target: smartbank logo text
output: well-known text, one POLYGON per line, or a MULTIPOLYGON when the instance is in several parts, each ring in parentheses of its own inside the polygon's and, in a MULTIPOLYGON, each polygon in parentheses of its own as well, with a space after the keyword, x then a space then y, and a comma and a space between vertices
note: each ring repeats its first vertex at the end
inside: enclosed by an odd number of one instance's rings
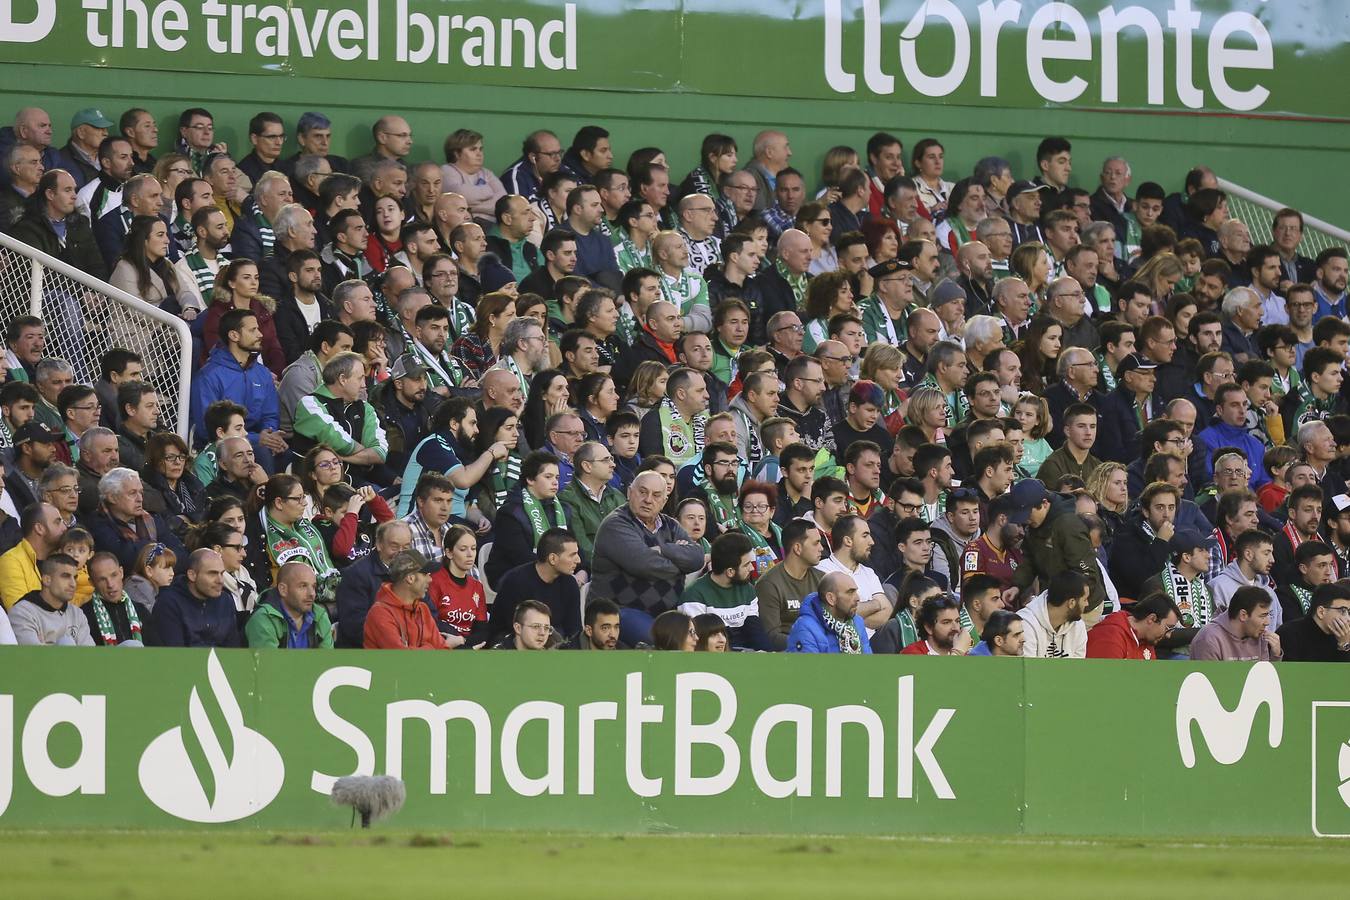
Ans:
MULTIPOLYGON (((957 798, 938 760, 936 745, 957 711, 940 707, 920 729, 915 719, 915 675, 898 677, 894 719, 863 705, 832 706, 821 710, 798 704, 769 705, 753 720, 748 749, 729 733, 738 720, 739 701, 733 683, 708 671, 676 674, 673 710, 644 694, 642 673, 626 673, 623 703, 601 700, 570 707, 550 701, 528 701, 511 708, 498 725, 485 707, 472 700, 399 700, 385 706, 383 772, 397 777, 404 774, 405 731, 416 722, 429 732, 428 794, 447 794, 447 767, 472 758, 473 792, 480 795, 494 794, 493 747, 508 789, 521 796, 596 794, 596 744, 599 722, 619 722, 625 784, 637 796, 711 797, 732 790, 748 767, 755 788, 769 798, 810 797, 819 793, 814 755, 816 730, 824 718, 824 797, 843 797, 843 771, 865 771, 867 798, 915 798, 916 763, 937 799, 957 798), (655 774, 644 767, 646 726, 665 722, 670 714, 673 727, 673 771, 655 774), (794 749, 789 767, 774 772, 769 763, 768 742, 786 740, 794 749), (522 755, 521 732, 543 726, 545 752, 522 755), (451 745, 447 727, 457 720, 470 728, 472 740, 451 745), (845 733, 854 748, 863 736, 864 758, 845 757, 845 733), (700 711, 715 708, 710 721, 693 721, 697 695, 700 711), (696 747, 704 769, 711 753, 719 762, 695 775, 696 747), (892 741, 897 753, 888 766, 885 749, 892 741)), ((228 679, 213 651, 207 659, 208 685, 230 733, 216 736, 196 687, 188 694, 189 735, 178 725, 152 739, 139 759, 138 776, 142 791, 160 809, 182 820, 205 823, 236 821, 264 809, 280 794, 287 768, 275 744, 248 726, 228 679), (205 786, 185 747, 193 739, 206 759, 211 787, 205 786)), ((105 696, 53 694, 39 700, 22 726, 23 769, 30 783, 47 797, 107 793, 105 696), (59 724, 73 725, 80 737, 79 757, 67 767, 56 766, 47 754, 47 740, 59 724)), ((311 770, 309 787, 326 796, 342 774, 375 774, 380 765, 374 741, 364 728, 335 712, 332 699, 340 690, 370 690, 373 673, 362 667, 340 666, 326 670, 315 680, 310 703, 321 731, 349 747, 358 760, 353 772, 333 775, 311 770)), ((0 696, 0 816, 9 807, 13 789, 13 697, 0 696)))

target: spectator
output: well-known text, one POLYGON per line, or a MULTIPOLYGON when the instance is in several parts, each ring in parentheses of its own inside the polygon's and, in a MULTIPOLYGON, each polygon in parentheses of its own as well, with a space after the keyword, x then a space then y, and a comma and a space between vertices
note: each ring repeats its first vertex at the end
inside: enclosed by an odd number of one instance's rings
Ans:
POLYGON ((197 442, 207 442, 211 436, 205 427, 205 410, 214 402, 228 399, 249 411, 245 423, 250 443, 256 447, 265 468, 269 468, 272 454, 285 452, 289 446, 279 432, 279 402, 273 374, 263 366, 258 355, 262 348, 263 338, 256 315, 250 309, 231 309, 221 316, 219 323, 221 342, 211 351, 205 364, 194 375, 192 386, 192 419, 197 442))
POLYGON ((98 151, 114 122, 96 108, 85 108, 76 112, 72 119, 70 136, 66 145, 62 148, 58 165, 72 175, 80 187, 98 178, 99 172, 98 151))
POLYGON ((1085 658, 1088 632, 1082 619, 1090 608, 1091 583, 1077 571, 1067 569, 1049 577, 1047 591, 1033 598, 1019 613, 1024 623, 1024 641, 1022 652, 1023 657, 1056 658, 1085 658))
MULTIPOLYGON (((196 546, 213 550, 221 555, 223 566, 223 586, 234 604, 241 630, 246 627, 250 615, 259 603, 257 582, 248 567, 249 553, 245 548, 249 538, 240 528, 223 521, 214 521, 205 524, 200 530, 196 546)), ((261 552, 265 561, 265 549, 261 552)), ((263 585, 269 581, 264 577, 263 585)))
POLYGON ((41 567, 40 587, 26 594, 9 609, 9 620, 16 642, 20 645, 55 646, 95 646, 86 618, 74 604, 78 564, 69 556, 57 553, 44 560, 41 567))
POLYGON ((139 474, 126 467, 111 468, 99 481, 96 493, 98 500, 98 509, 84 519, 88 529, 94 537, 96 550, 112 552, 117 556, 128 577, 141 550, 148 544, 160 543, 173 552, 180 565, 187 560, 187 551, 164 517, 148 513, 144 507, 144 488, 139 474))
POLYGON ((497 508, 494 520, 494 541, 485 568, 489 584, 495 587, 507 570, 519 560, 529 558, 536 551, 543 536, 550 529, 569 529, 565 505, 558 500, 559 466, 557 457, 545 451, 535 451, 523 459, 520 470, 521 483, 517 489, 512 490, 503 504, 497 508))
POLYGON ((1097 440, 1098 424, 1098 411, 1091 406, 1083 403, 1073 403, 1065 410, 1062 430, 1065 437, 1064 444, 1048 456, 1038 469, 1038 477, 1049 488, 1057 488, 1062 478, 1068 475, 1076 476, 1085 482, 1102 462, 1091 452, 1097 440))
POLYGON ((1003 657, 1021 657, 1025 639, 1025 623, 1019 615, 1005 610, 997 610, 992 613, 981 634, 981 641, 972 648, 969 655, 1003 657))
POLYGON ((46 169, 42 161, 42 154, 38 148, 22 143, 14 143, 4 156, 4 174, 8 176, 7 183, 0 187, 0 229, 7 231, 22 218, 27 201, 33 194, 46 169))
POLYGON ((654 616, 676 605, 686 576, 703 568, 704 556, 702 549, 688 540, 688 536, 676 522, 661 513, 672 489, 658 472, 642 472, 634 480, 628 491, 628 505, 609 514, 602 522, 596 538, 596 554, 592 564, 594 579, 591 597, 614 600, 622 608, 623 628, 621 640, 633 646, 646 638, 654 616))
POLYGON ((223 268, 216 278, 211 302, 206 311, 203 327, 203 340, 207 347, 215 347, 222 339, 221 328, 224 315, 234 309, 251 312, 257 320, 261 338, 259 357, 279 379, 286 365, 285 356, 279 344, 272 307, 259 293, 258 264, 249 259, 236 259, 223 268))
POLYGON ((330 649, 334 646, 332 628, 325 606, 316 603, 316 578, 314 570, 305 562, 289 562, 280 567, 274 589, 249 617, 245 632, 248 646, 253 649, 273 648, 282 649, 330 649))
POLYGON ((786 650, 788 635, 800 612, 803 598, 816 591, 822 577, 818 569, 822 556, 822 542, 820 533, 808 520, 794 519, 783 526, 781 541, 784 554, 783 561, 755 580, 755 589, 760 619, 770 650, 786 650))
POLYGON ((96 244, 89 220, 77 211, 77 181, 63 169, 51 169, 44 173, 30 197, 24 216, 9 231, 11 236, 96 278, 106 281, 108 270, 96 244))
POLYGON ((462 525, 453 525, 445 534, 441 567, 433 576, 428 593, 438 624, 451 647, 468 646, 475 649, 485 646, 489 633, 489 610, 484 586, 476 575, 476 564, 478 553, 478 540, 472 529, 462 525))
POLYGON ((56 553, 66 527, 58 510, 50 504, 42 503, 25 507, 21 521, 22 540, 0 557, 0 600, 7 611, 28 594, 41 588, 41 576, 39 570, 41 562, 56 553))
POLYGON ((105 137, 99 144, 96 153, 98 170, 95 176, 84 183, 77 195, 77 206, 80 212, 94 222, 110 211, 117 210, 122 204, 122 187, 133 174, 133 158, 131 143, 121 136, 105 137))
POLYGON ((90 599, 81 609, 85 616, 95 646, 140 646, 144 644, 151 619, 150 610, 132 600, 125 590, 122 568, 116 557, 110 553, 102 552, 94 555, 87 564, 94 591, 90 599))
POLYGON ((564 508, 579 545, 583 559, 591 559, 594 554, 594 542, 601 523, 607 515, 625 504, 624 494, 611 485, 615 470, 614 454, 603 444, 591 440, 582 444, 573 455, 574 474, 572 480, 558 493, 558 499, 564 508))
POLYGON ((1278 634, 1284 661, 1334 662, 1350 662, 1350 591, 1344 585, 1327 583, 1319 586, 1313 593, 1310 607, 1306 615, 1281 627, 1278 634))
POLYGON ((14 459, 3 479, 4 486, 17 509, 24 509, 41 499, 40 483, 45 472, 56 459, 56 445, 62 444, 62 435, 41 422, 31 421, 14 434, 14 459))
POLYGON ((873 540, 867 520, 855 515, 840 515, 834 522, 830 530, 831 555, 816 567, 822 574, 841 573, 848 575, 858 592, 859 601, 854 611, 874 630, 882 625, 891 617, 894 607, 875 572, 866 564, 870 558, 873 540))
POLYGON ((631 649, 629 646, 620 642, 620 608, 610 600, 594 600, 587 604, 583 617, 582 630, 562 645, 560 649, 583 650, 604 650, 631 649))
POLYGON ((316 445, 326 446, 335 451, 350 468, 355 482, 389 486, 396 476, 384 463, 389 449, 386 436, 373 407, 364 398, 366 383, 366 365, 361 356, 353 352, 337 354, 325 364, 322 373, 323 385, 300 401, 296 409, 293 442, 297 452, 306 452, 316 445))
POLYGON ((807 595, 802 601, 802 610, 787 637, 787 652, 865 654, 872 652, 863 618, 857 611, 859 604, 859 588, 850 576, 842 572, 830 572, 822 577, 817 592, 807 595))
POLYGON ((1261 587, 1243 586, 1234 591, 1228 602, 1225 615, 1216 615, 1216 619, 1203 627, 1190 644, 1191 659, 1202 660, 1277 661, 1282 659, 1282 646, 1279 636, 1270 628, 1273 598, 1269 592, 1261 587))
POLYGON ((970 633, 961 626, 959 619, 960 603, 949 594, 940 594, 924 601, 919 611, 918 620, 920 639, 904 647, 900 652, 907 655, 948 656, 965 656, 972 644, 970 633))
POLYGON ((126 590, 133 600, 152 612, 154 608, 159 592, 169 586, 175 578, 174 567, 178 562, 176 554, 159 542, 146 543, 137 555, 132 566, 132 574, 126 580, 126 590))
POLYGON ((717 615, 725 624, 731 644, 739 649, 769 650, 768 642, 759 618, 756 593, 751 584, 755 564, 752 544, 746 536, 738 532, 719 535, 711 544, 711 570, 687 586, 681 597, 679 610, 692 618, 707 613, 717 615))
POLYGON ((208 549, 199 549, 187 559, 186 572, 160 593, 152 613, 152 635, 156 645, 175 647, 203 647, 224 648, 242 646, 234 603, 224 589, 223 580, 224 565, 220 554, 208 549))
POLYGON ((429 561, 416 550, 405 550, 395 555, 388 564, 389 581, 381 586, 364 621, 364 648, 369 649, 449 649, 450 645, 438 630, 430 607, 425 599, 431 576, 440 568, 437 563, 429 561))
POLYGON ((1091 658, 1152 660, 1158 657, 1157 645, 1180 625, 1181 613, 1176 604, 1163 593, 1155 593, 1137 601, 1128 609, 1121 609, 1106 616, 1088 632, 1086 657, 1091 658))
POLYGON ((144 467, 147 439, 159 427, 160 411, 160 401, 154 386, 141 382, 127 382, 118 387, 118 406, 121 422, 118 432, 119 456, 121 462, 129 468, 139 471, 144 467))
POLYGON ((1110 577, 1122 596, 1138 600, 1147 595, 1142 588, 1145 581, 1165 568, 1172 551, 1171 542, 1176 532, 1176 514, 1182 493, 1172 484, 1160 481, 1149 484, 1140 496, 1137 508, 1127 515, 1123 529, 1117 533, 1111 547, 1109 563, 1110 577))
POLYGON ((289 259, 291 254, 300 251, 316 252, 317 231, 313 217, 309 211, 297 203, 281 206, 271 223, 275 241, 272 254, 262 261, 259 276, 259 293, 263 296, 270 297, 279 303, 294 293, 290 290, 289 259))
POLYGON ((454 497, 454 484, 446 477, 435 472, 423 472, 417 481, 412 498, 412 509, 403 518, 412 531, 412 547, 429 559, 439 563, 443 554, 445 537, 449 529, 454 497))
POLYGON ((492 648, 500 650, 536 651, 550 649, 558 643, 558 633, 552 625, 550 608, 544 603, 534 600, 524 600, 514 609, 510 630, 492 648))
POLYGON ((1273 634, 1282 624, 1281 608, 1276 601, 1274 583, 1269 575, 1274 559, 1273 540, 1270 534, 1255 528, 1237 534, 1233 547, 1233 561, 1229 563, 1215 576, 1210 579, 1209 584, 1215 614, 1225 610, 1238 590, 1245 587, 1254 587, 1265 591, 1271 603, 1268 619, 1268 628, 1273 634))
POLYGON ((412 533, 407 523, 399 519, 379 524, 376 530, 374 551, 359 559, 343 570, 335 595, 338 627, 337 647, 358 648, 363 646, 365 621, 381 585, 390 580, 389 565, 401 552, 411 547, 412 533))
POLYGON ((322 534, 310 519, 304 516, 305 493, 299 478, 285 473, 271 476, 261 491, 263 506, 262 514, 266 550, 271 569, 269 581, 275 583, 279 569, 288 562, 299 561, 307 563, 317 576, 318 601, 325 604, 333 603, 340 574, 332 560, 322 534))
POLYGON ((78 480, 78 513, 82 518, 92 513, 98 506, 98 484, 103 475, 120 464, 117 436, 110 430, 100 426, 88 429, 81 438, 79 460, 77 464, 78 480))
POLYGON ((540 602, 549 612, 551 621, 556 622, 558 635, 581 630, 580 597, 577 574, 581 559, 575 537, 563 528, 550 528, 542 536, 533 555, 534 559, 509 570, 499 580, 497 595, 490 610, 488 641, 490 646, 496 646, 504 636, 509 643, 513 623, 517 618, 519 605, 533 601, 540 602))

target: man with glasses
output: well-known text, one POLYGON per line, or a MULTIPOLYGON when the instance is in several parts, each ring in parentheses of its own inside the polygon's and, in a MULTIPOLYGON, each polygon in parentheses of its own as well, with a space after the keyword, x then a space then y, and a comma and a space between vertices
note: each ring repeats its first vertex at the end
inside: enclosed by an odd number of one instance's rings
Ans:
POLYGON ((248 137, 253 148, 251 152, 241 159, 238 164, 239 170, 256 186, 263 173, 269 171, 284 172, 280 157, 286 138, 285 122, 276 114, 271 112, 261 112, 252 117, 248 126, 248 137))
MULTIPOLYGON (((1287 287, 1284 306, 1288 317, 1288 326, 1293 332, 1293 341, 1289 342, 1294 352, 1292 362, 1285 366, 1301 367, 1305 353, 1315 345, 1313 325, 1318 303, 1313 287, 1305 283, 1297 283, 1287 287)), ((1266 327, 1257 332, 1256 338, 1265 359, 1269 359, 1271 355, 1267 350, 1265 335, 1270 328, 1266 327)))
POLYGON ((701 193, 691 193, 681 199, 678 206, 679 225, 677 230, 684 242, 688 252, 688 268, 702 276, 710 266, 722 263, 721 243, 715 234, 718 220, 715 203, 710 195, 701 193))
POLYGON ((782 311, 770 317, 767 328, 768 334, 768 343, 766 349, 773 355, 777 371, 782 378, 792 360, 801 356, 805 330, 799 315, 792 311, 782 311))
POLYGON ((615 459, 609 449, 599 442, 590 441, 581 444, 572 455, 573 476, 570 482, 559 491, 558 498, 567 512, 572 529, 584 558, 590 559, 594 551, 594 542, 601 522, 610 512, 623 506, 625 502, 624 494, 610 484, 615 468, 615 459))
POLYGON ((908 331, 908 320, 918 308, 914 303, 913 283, 911 276, 915 267, 909 262, 896 257, 873 266, 867 271, 874 283, 874 293, 863 300, 860 305, 864 329, 869 343, 880 340, 897 346, 906 338, 908 331))
POLYGON ((1100 419, 1099 452, 1104 459, 1128 464, 1140 455, 1140 432, 1161 410, 1153 397, 1156 380, 1156 365, 1133 352, 1124 358, 1116 372, 1117 387, 1098 404, 1100 419))
POLYGON ((1052 280, 1047 290, 1048 296, 1045 312, 1063 327, 1062 347, 1079 347, 1092 351, 1100 345, 1100 338, 1096 327, 1086 314, 1083 287, 1077 280, 1069 275, 1052 280))
POLYGON ((559 140, 553 132, 546 130, 539 130, 528 135, 523 142, 521 158, 508 167, 501 177, 502 184, 508 194, 517 194, 533 204, 538 198, 540 185, 544 177, 560 169, 563 156, 563 151, 559 140))
POLYGON ((1282 626, 1278 631, 1284 660, 1316 662, 1350 662, 1350 587, 1340 583, 1327 583, 1319 586, 1313 591, 1306 615, 1282 626))
POLYGON ((1152 660, 1158 657, 1157 645, 1177 627, 1180 621, 1180 612, 1176 604, 1165 593, 1156 593, 1139 600, 1130 607, 1109 614, 1088 631, 1086 658, 1152 660))
POLYGON ((717 235, 724 240, 736 225, 754 212, 754 204, 757 197, 758 187, 752 175, 744 170, 738 170, 721 177, 719 185, 722 195, 716 202, 718 214, 717 235))
POLYGON ((565 488, 572 480, 574 473, 573 456, 585 440, 586 434, 582 421, 576 413, 569 409, 550 416, 545 425, 546 439, 544 445, 541 449, 557 457, 559 466, 559 490, 565 488))
POLYGON ((372 127, 372 134, 374 145, 370 153, 350 160, 352 172, 363 181, 369 182, 376 164, 384 160, 401 161, 412 151, 413 135, 411 127, 404 118, 394 115, 386 115, 377 120, 372 127))

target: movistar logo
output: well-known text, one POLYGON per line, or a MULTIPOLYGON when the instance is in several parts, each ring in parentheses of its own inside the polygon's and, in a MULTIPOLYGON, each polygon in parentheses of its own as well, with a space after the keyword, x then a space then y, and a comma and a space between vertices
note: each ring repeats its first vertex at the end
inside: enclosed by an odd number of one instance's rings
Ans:
POLYGON ((142 788, 149 799, 162 810, 181 819, 202 823, 219 823, 240 820, 266 807, 279 795, 286 771, 281 755, 269 740, 244 724, 242 711, 214 650, 207 659, 207 674, 212 696, 225 721, 231 750, 227 753, 206 712, 206 708, 195 686, 187 699, 191 737, 205 760, 213 784, 205 786, 188 752, 188 735, 178 725, 153 739, 140 758, 138 773, 142 788))
POLYGON ((1196 755, 1192 740, 1192 724, 1197 725, 1211 756, 1222 765, 1234 765, 1245 756, 1257 712, 1263 705, 1267 707, 1269 721, 1267 740, 1271 748, 1279 747, 1283 736, 1284 712, 1282 691, 1276 668, 1270 662, 1255 663, 1248 674, 1235 710, 1227 711, 1206 675, 1196 671, 1187 676, 1179 689, 1176 708, 1176 727, 1178 746, 1183 764, 1188 768, 1196 767, 1196 755))

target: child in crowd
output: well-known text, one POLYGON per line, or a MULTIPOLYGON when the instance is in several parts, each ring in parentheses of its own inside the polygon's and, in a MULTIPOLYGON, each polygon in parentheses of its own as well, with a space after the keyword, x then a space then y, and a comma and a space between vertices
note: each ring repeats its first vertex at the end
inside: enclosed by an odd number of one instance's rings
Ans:
POLYGON ((476 575, 478 540, 473 530, 457 523, 449 528, 443 542, 444 554, 440 570, 433 574, 428 592, 436 615, 438 627, 444 633, 448 647, 468 646, 472 648, 481 646, 487 638, 488 612, 485 587, 476 575))
POLYGON ((329 548, 331 558, 339 570, 371 552, 374 546, 375 532, 379 524, 394 518, 394 513, 385 500, 367 485, 357 490, 343 481, 326 488, 323 496, 321 513, 312 520, 329 548))
POLYGON ((1193 289, 1196 279, 1200 273, 1202 264, 1205 258, 1204 248, 1197 238, 1186 238, 1178 242, 1176 249, 1176 254, 1183 267, 1183 276, 1174 290, 1181 293, 1188 293, 1193 289))
POLYGON ((1263 458, 1263 464, 1271 476, 1271 481, 1261 486, 1257 493, 1258 502, 1265 511, 1272 514, 1282 505, 1292 489, 1287 479, 1290 468, 1297 459, 1298 453, 1292 447, 1281 445, 1266 449, 1263 458))
POLYGON ((94 552, 94 543, 92 535, 83 527, 71 527, 62 536, 59 552, 70 556, 78 565, 75 597, 72 602, 77 606, 83 606, 93 594, 93 587, 88 570, 88 563, 94 552))
POLYGON ((693 617, 693 623, 698 636, 696 647, 696 651, 729 652, 728 633, 726 623, 720 616, 714 613, 704 613, 693 617))
POLYGON ((615 461, 614 475, 610 483, 617 489, 626 493, 629 486, 636 475, 641 460, 638 454, 641 420, 629 410, 620 410, 611 414, 605 424, 611 451, 615 461))
POLYGON ((177 561, 177 557, 173 550, 161 543, 149 543, 142 548, 133 565, 133 576, 126 582, 125 590, 134 602, 141 604, 148 611, 152 611, 159 591, 171 584, 175 575, 174 571, 177 561))

